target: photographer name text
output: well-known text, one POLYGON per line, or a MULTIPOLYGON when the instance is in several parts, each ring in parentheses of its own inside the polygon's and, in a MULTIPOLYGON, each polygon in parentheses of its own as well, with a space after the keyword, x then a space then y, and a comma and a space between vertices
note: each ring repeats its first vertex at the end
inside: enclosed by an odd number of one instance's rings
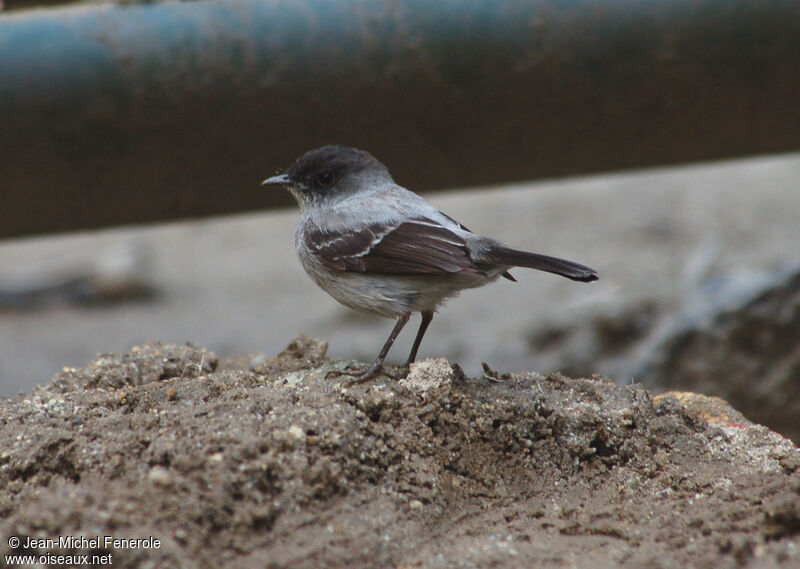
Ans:
POLYGON ((151 536, 144 538, 124 538, 112 536, 74 536, 64 535, 57 538, 36 538, 27 536, 21 545, 27 549, 101 549, 158 549, 161 545, 160 540, 151 536))

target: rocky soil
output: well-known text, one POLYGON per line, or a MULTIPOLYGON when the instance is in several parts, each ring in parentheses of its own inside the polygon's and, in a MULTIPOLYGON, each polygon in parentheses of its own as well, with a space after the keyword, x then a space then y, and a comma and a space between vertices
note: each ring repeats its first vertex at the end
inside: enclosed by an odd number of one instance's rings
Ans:
POLYGON ((51 383, 0 404, 0 529, 2 554, 109 554, 118 567, 676 567, 800 567, 800 454, 789 440, 746 419, 720 399, 673 391, 653 398, 641 385, 619 386, 601 377, 582 379, 527 373, 503 375, 486 367, 484 377, 471 378, 445 360, 427 360, 414 366, 406 379, 383 378, 353 386, 337 375, 349 362, 327 360, 325 343, 300 337, 275 359, 259 356, 241 362, 222 362, 210 351, 192 346, 146 344, 122 355, 103 355, 85 368, 63 370, 51 383), (157 538, 159 547, 73 549, 38 546, 24 549, 27 539, 65 536, 157 538), (11 535, 22 540, 18 549, 8 547, 11 535))

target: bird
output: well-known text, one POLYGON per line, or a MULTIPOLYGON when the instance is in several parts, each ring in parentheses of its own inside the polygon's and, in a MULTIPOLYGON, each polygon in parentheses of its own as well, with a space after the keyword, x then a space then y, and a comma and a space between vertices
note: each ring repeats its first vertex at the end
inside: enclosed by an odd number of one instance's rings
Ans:
POLYGON ((376 359, 361 374, 354 374, 353 382, 367 381, 381 374, 386 356, 413 313, 419 312, 422 319, 405 366, 414 362, 423 338, 437 310, 443 302, 465 289, 480 287, 501 278, 516 282, 509 270, 515 267, 538 269, 576 281, 591 282, 599 278, 595 270, 579 263, 513 248, 493 239, 479 235, 437 209, 421 196, 397 184, 384 164, 367 151, 340 145, 328 145, 307 152, 295 160, 285 172, 262 180, 262 186, 287 188, 299 205, 300 215, 294 237, 297 256, 307 275, 321 288, 340 303, 359 312, 396 319, 396 323, 376 359))

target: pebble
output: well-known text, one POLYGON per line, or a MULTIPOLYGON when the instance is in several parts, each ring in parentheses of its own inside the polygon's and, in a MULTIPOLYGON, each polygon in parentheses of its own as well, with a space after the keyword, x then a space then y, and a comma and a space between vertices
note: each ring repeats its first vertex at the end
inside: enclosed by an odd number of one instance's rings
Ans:
POLYGON ((160 486, 169 486, 173 483, 172 477, 168 469, 162 466, 155 466, 149 471, 148 475, 148 479, 152 482, 160 486))

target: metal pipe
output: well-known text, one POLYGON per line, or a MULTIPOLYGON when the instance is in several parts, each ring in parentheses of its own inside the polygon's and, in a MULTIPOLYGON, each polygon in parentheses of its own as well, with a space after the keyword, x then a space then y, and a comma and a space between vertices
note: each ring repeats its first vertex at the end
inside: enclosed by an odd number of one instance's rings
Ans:
POLYGON ((208 0, 196 2, 87 6, 0 15, 0 186, 4 204, 0 236, 12 236, 244 211, 287 204, 284 193, 265 193, 257 183, 306 149, 333 142, 367 148, 389 165, 399 182, 418 190, 468 186, 800 149, 800 4, 795 0, 514 0, 430 1, 356 0, 208 0))

